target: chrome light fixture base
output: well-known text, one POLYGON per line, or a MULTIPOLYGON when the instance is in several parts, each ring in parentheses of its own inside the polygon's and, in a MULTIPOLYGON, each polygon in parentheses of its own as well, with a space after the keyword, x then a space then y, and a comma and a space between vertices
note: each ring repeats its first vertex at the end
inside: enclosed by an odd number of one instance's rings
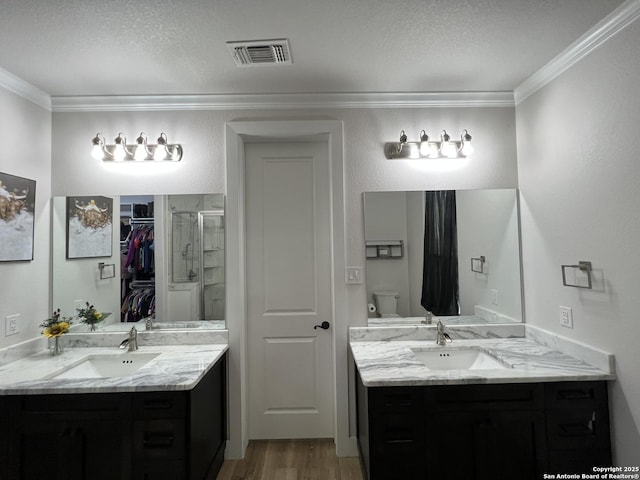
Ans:
POLYGON ((165 132, 161 133, 156 144, 147 144, 147 137, 144 133, 140 133, 135 144, 127 144, 126 137, 123 133, 119 133, 115 139, 113 144, 107 144, 103 135, 98 132, 92 141, 93 148, 92 153, 93 158, 107 162, 177 162, 181 160, 183 152, 181 144, 169 144, 165 132))
POLYGON ((471 143, 472 137, 465 128, 459 140, 452 140, 446 130, 442 130, 439 140, 431 140, 423 129, 420 133, 420 141, 414 142, 408 142, 407 137, 404 130, 401 130, 400 141, 396 143, 387 143, 385 146, 385 154, 388 159, 431 159, 446 158, 451 159, 468 157, 474 151, 471 143))

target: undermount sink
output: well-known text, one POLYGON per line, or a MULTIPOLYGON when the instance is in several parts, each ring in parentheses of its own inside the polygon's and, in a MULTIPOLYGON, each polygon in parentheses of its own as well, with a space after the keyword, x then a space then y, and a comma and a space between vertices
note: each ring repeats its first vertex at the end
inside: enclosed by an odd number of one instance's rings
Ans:
POLYGON ((416 360, 421 362, 428 368, 434 370, 473 370, 496 369, 507 369, 512 368, 495 357, 480 348, 466 348, 444 347, 442 348, 431 348, 427 349, 411 348, 416 360))
POLYGON ((121 377, 131 375, 157 357, 161 353, 127 353, 125 354, 116 354, 90 355, 72 367, 48 377, 50 379, 106 378, 121 377))

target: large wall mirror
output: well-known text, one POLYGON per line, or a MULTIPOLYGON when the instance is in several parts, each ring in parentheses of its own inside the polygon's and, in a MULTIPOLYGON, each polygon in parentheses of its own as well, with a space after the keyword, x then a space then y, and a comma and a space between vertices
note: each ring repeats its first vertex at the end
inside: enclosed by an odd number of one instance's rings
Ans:
POLYGON ((369 325, 413 324, 428 323, 429 311, 446 324, 477 324, 522 322, 522 299, 518 204, 517 191, 513 189, 488 189, 480 190, 389 192, 364 192, 364 222, 366 249, 366 282, 369 325))
POLYGON ((225 227, 223 194, 187 194, 182 195, 97 196, 55 197, 52 202, 52 296, 54 309, 60 308, 63 316, 73 317, 88 303, 107 317, 93 326, 74 320, 71 331, 125 331, 138 322, 147 325, 151 319, 153 328, 163 329, 184 328, 225 329, 225 227))

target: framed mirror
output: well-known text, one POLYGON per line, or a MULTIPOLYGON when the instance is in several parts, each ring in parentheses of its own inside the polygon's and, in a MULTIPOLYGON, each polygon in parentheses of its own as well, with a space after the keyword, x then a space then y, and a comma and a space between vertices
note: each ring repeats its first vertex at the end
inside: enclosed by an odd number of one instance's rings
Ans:
POLYGON ((192 328, 205 329, 225 329, 225 230, 223 194, 187 194, 182 195, 98 196, 92 204, 90 197, 85 195, 81 200, 70 202, 68 197, 55 197, 52 201, 52 296, 54 309, 60 308, 62 316, 73 317, 88 304, 107 317, 93 326, 75 319, 71 331, 125 331, 138 322, 145 323, 150 319, 154 329, 192 328), (112 255, 96 258, 69 258, 65 255, 70 225, 74 225, 73 235, 84 242, 83 249, 89 252, 95 242, 104 243, 105 235, 112 244, 112 255), (108 222, 84 222, 87 210, 99 209, 101 199, 107 199, 112 206, 108 222))
POLYGON ((434 323, 440 318, 445 324, 477 324, 522 322, 522 300, 518 200, 517 191, 513 189, 487 189, 429 192, 420 191, 364 192, 364 221, 366 256, 366 283, 369 326, 384 325, 434 323))

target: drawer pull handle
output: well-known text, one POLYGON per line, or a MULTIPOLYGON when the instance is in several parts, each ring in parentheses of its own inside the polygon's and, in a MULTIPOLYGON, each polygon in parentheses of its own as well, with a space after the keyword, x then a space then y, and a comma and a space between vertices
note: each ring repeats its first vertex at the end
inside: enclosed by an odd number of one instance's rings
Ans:
POLYGON ((151 409, 169 409, 173 407, 173 403, 171 400, 159 399, 153 400, 146 400, 144 403, 144 408, 151 409))
POLYGON ((154 448, 167 448, 172 446, 174 438, 172 435, 152 435, 145 438, 143 443, 145 447, 154 448))
POLYGON ((589 399, 593 398, 593 392, 590 390, 575 389, 571 390, 559 390, 557 394, 558 395, 558 399, 563 400, 589 399))

